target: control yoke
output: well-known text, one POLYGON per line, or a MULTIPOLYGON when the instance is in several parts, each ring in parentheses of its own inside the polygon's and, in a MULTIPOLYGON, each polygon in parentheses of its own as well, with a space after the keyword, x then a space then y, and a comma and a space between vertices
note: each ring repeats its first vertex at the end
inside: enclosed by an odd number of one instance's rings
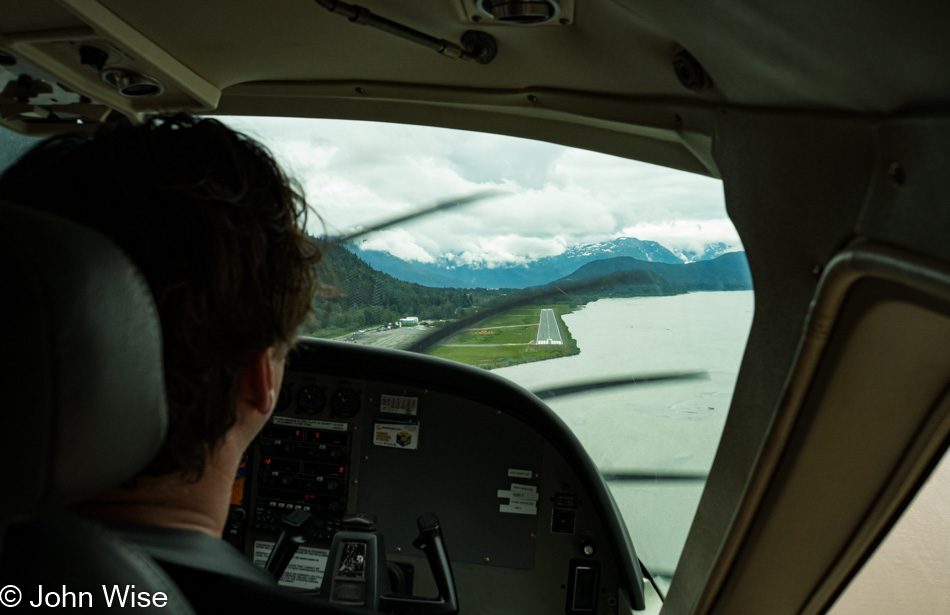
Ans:
MULTIPOLYGON (((437 515, 430 513, 419 517, 417 521, 420 534, 412 544, 425 554, 439 594, 433 599, 391 593, 383 537, 375 528, 375 516, 360 514, 343 516, 343 529, 334 535, 326 565, 319 598, 335 604, 360 607, 373 611, 400 615, 411 612, 420 615, 455 615, 459 609, 453 574, 437 515)), ((296 511, 284 519, 282 532, 265 566, 276 578, 280 578, 300 544, 308 541, 312 525, 310 512, 296 511)))
POLYGON ((422 615, 455 615, 459 609, 453 574, 438 519, 434 513, 419 516, 417 523, 420 534, 412 544, 425 554, 438 591, 438 597, 430 599, 388 594, 381 597, 380 611, 400 614, 410 612, 422 615))

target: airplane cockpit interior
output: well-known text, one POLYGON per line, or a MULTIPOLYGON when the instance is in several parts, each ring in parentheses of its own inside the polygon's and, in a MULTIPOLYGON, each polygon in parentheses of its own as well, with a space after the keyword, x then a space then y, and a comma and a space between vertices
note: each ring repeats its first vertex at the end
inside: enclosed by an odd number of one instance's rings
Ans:
MULTIPOLYGON (((221 540, 170 539, 85 518, 80 504, 137 476, 162 447, 168 427, 161 327, 144 275, 121 248, 96 230, 0 196, 3 404, 0 414, 0 460, 9 473, 0 508, 0 604, 7 608, 130 608, 168 612, 631 615, 941 613, 950 611, 950 462, 942 459, 950 441, 950 76, 950 7, 923 0, 860 3, 668 0, 314 0, 248 1, 0 0, 0 175, 44 137, 100 131, 178 112, 211 118, 260 140, 300 183, 315 214, 306 230, 325 253, 317 272, 326 288, 290 354, 272 413, 239 462, 221 540)), ((29 190, 40 195, 61 180, 52 173, 29 190)), ((77 192, 75 208, 96 207, 77 192)))

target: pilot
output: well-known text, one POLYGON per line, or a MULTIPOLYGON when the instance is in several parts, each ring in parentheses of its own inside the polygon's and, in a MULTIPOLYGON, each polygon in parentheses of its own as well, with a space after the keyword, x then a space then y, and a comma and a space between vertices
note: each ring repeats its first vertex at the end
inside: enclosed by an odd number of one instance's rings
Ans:
POLYGON ((126 123, 99 130, 94 136, 60 136, 41 142, 0 177, 0 198, 60 215, 101 231, 122 248, 141 269, 155 299, 162 329, 165 377, 170 418, 167 438, 158 455, 132 480, 80 505, 76 512, 110 525, 158 559, 179 583, 208 586, 189 570, 224 571, 237 586, 275 582, 221 539, 226 524, 233 482, 244 452, 270 416, 281 386, 287 353, 310 314, 317 281, 314 268, 321 255, 320 246, 305 234, 308 208, 300 190, 262 145, 214 120, 180 115, 153 118, 140 125, 126 123))

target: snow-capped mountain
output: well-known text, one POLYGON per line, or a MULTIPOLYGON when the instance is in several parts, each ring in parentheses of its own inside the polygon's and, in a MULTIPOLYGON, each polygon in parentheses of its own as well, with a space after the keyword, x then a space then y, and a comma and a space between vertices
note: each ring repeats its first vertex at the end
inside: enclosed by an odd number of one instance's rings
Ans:
POLYGON ((560 262, 569 263, 574 267, 595 260, 620 256, 626 256, 649 262, 676 263, 680 262, 672 251, 654 241, 645 241, 630 237, 622 237, 611 241, 572 247, 567 249, 562 254, 537 261, 539 263, 549 259, 560 262))
POLYGON ((670 250, 685 263, 689 263, 703 261, 711 260, 729 252, 737 250, 734 246, 721 242, 714 242, 709 244, 705 244, 699 251, 691 248, 681 248, 674 247, 670 250))
POLYGON ((384 252, 364 250, 359 246, 350 246, 351 250, 372 267, 402 280, 435 287, 490 288, 522 288, 544 284, 568 275, 589 262, 616 257, 626 257, 654 263, 681 264, 698 260, 708 260, 734 248, 723 243, 709 244, 701 254, 681 251, 677 254, 657 242, 640 240, 632 237, 623 237, 610 241, 571 247, 558 256, 546 257, 524 264, 516 264, 491 268, 474 265, 461 265, 451 259, 443 258, 434 263, 423 263, 403 260, 384 252))

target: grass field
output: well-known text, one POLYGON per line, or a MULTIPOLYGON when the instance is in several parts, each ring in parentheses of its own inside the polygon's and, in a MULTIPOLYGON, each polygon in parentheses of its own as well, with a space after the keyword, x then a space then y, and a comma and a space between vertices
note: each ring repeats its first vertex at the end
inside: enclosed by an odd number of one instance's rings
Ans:
POLYGON ((524 345, 479 347, 440 346, 429 351, 432 355, 487 369, 502 367, 528 362, 578 354, 577 345, 560 316, 573 311, 572 307, 562 304, 553 305, 523 306, 493 317, 479 324, 476 330, 462 332, 446 342, 450 344, 525 344, 534 340, 541 309, 554 309, 565 345, 524 345))
POLYGON ((457 344, 492 344, 525 343, 529 342, 535 338, 537 330, 537 324, 532 325, 523 325, 505 326, 500 328, 484 327, 477 330, 460 332, 448 343, 457 344))
POLYGON ((521 306, 491 317, 479 323, 478 326, 484 328, 489 328, 499 326, 524 325, 537 325, 539 320, 539 314, 541 309, 545 307, 555 307, 553 306, 521 306))

